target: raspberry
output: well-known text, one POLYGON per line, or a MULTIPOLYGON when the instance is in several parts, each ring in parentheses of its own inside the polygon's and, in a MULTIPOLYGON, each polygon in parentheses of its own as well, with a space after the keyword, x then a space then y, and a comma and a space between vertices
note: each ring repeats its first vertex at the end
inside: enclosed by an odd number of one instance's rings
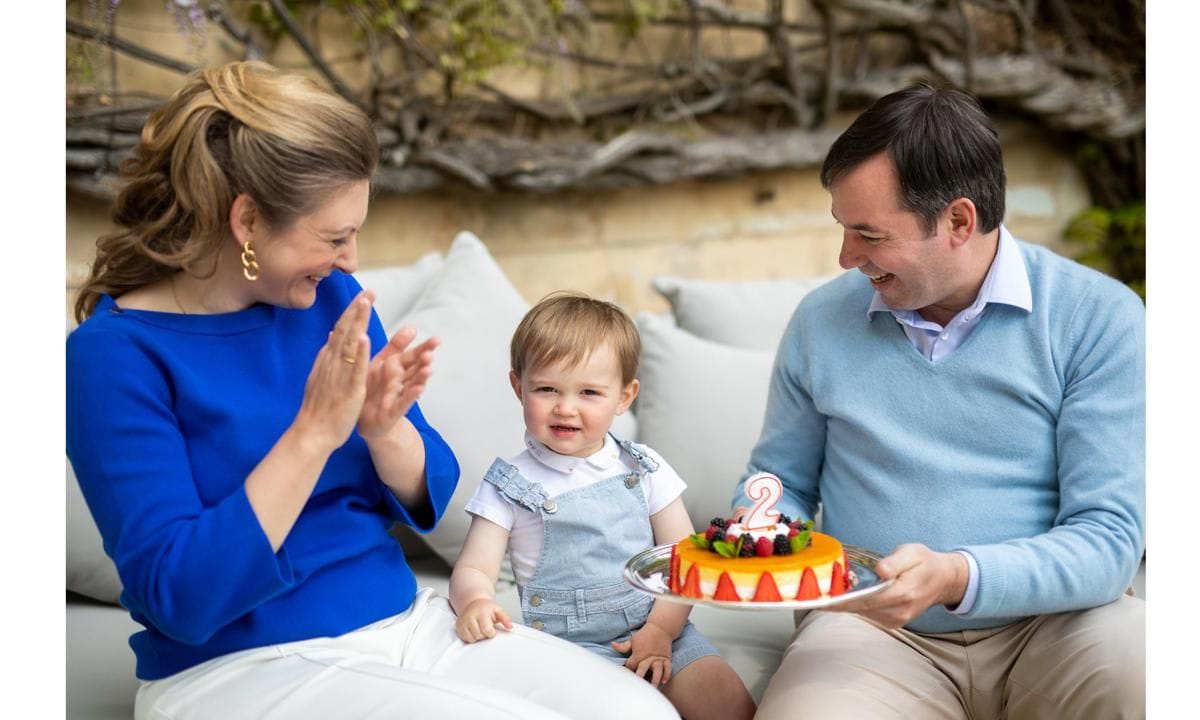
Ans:
POLYGON ((774 554, 779 555, 787 555, 791 554, 791 548, 788 536, 780 534, 775 537, 773 545, 774 554))
POLYGON ((790 538, 798 535, 799 531, 795 527, 791 527, 788 532, 787 538, 791 539, 790 538))
POLYGON ((746 540, 742 545, 739 555, 741 557, 754 557, 755 555, 756 544, 749 535, 745 535, 746 540))
POLYGON ((714 541, 716 533, 721 530, 717 526, 710 525, 707 529, 705 534, 706 538, 710 543, 714 541))
POLYGON ((727 522, 725 519, 718 517, 714 517, 710 522, 710 526, 715 526, 723 529, 727 528, 727 522))
POLYGON ((773 543, 771 539, 765 536, 757 539, 755 543, 755 554, 761 557, 771 556, 773 553, 773 543))

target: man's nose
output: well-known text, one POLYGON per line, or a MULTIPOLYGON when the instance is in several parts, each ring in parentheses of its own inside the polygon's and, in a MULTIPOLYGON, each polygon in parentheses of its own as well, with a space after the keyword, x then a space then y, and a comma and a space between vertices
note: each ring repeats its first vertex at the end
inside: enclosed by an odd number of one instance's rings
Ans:
POLYGON ((849 270, 859 267, 865 263, 865 255, 862 251, 861 242, 855 232, 847 229, 843 231, 843 240, 839 257, 839 265, 844 269, 849 270))

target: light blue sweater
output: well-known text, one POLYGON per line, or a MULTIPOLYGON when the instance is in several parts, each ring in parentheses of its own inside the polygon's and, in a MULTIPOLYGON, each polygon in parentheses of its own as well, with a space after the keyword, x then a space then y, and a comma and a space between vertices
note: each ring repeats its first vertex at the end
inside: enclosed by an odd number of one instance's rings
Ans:
POLYGON ((776 508, 794 517, 811 517, 823 503, 823 529, 843 541, 886 555, 902 543, 920 542, 937 551, 966 550, 976 558, 981 573, 978 595, 971 611, 957 616, 936 605, 907 626, 914 631, 937 632, 998 626, 1023 617, 1097 606, 1115 600, 1133 579, 1144 549, 1144 305, 1136 295, 1113 279, 1031 244, 1019 243, 1033 293, 1033 311, 992 304, 971 336, 951 355, 936 363, 924 358, 888 313, 865 314, 874 292, 863 274, 850 271, 804 297, 792 319, 777 351, 763 430, 732 505, 752 505, 741 490, 747 476, 765 470, 781 477, 785 496, 776 508))

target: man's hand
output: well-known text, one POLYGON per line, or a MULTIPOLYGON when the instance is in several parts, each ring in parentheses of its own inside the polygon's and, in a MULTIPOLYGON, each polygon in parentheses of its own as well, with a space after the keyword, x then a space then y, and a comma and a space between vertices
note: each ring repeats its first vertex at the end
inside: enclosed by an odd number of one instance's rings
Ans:
POLYGON ((864 598, 833 606, 827 610, 858 613, 888 628, 900 628, 935 604, 958 605, 966 590, 969 574, 968 562, 959 552, 937 553, 922 544, 903 544, 876 564, 875 572, 883 580, 894 579, 892 586, 864 598))
POLYGON ((656 687, 660 687, 668 683, 671 677, 671 659, 673 639, 662 628, 651 622, 647 622, 643 627, 633 633, 630 640, 612 642, 611 646, 621 654, 631 654, 624 666, 640 677, 645 677, 656 687))
POLYGON ((486 598, 481 598, 471 602, 460 615, 455 628, 458 636, 466 643, 472 643, 477 641, 494 637, 497 625, 509 630, 514 626, 509 616, 503 608, 493 600, 486 598))

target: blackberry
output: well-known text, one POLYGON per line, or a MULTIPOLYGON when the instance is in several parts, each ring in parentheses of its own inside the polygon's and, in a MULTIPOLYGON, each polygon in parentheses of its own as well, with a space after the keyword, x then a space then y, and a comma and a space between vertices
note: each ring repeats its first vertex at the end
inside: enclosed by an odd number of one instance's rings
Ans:
POLYGON ((792 553, 791 547, 789 539, 786 535, 776 535, 774 542, 774 555, 788 555, 792 553))
POLYGON ((723 518, 719 517, 715 517, 710 521, 710 525, 718 527, 723 529, 727 528, 727 521, 723 518))
POLYGON ((780 514, 778 520, 778 524, 786 525, 790 525, 792 519, 788 516, 784 514, 780 514))
POLYGON ((756 555, 755 548, 755 543, 750 535, 744 535, 745 539, 743 542, 739 555, 741 557, 753 557, 756 555))
POLYGON ((718 541, 724 541, 726 532, 724 528, 718 527, 714 532, 712 536, 711 541, 715 542, 718 541))

